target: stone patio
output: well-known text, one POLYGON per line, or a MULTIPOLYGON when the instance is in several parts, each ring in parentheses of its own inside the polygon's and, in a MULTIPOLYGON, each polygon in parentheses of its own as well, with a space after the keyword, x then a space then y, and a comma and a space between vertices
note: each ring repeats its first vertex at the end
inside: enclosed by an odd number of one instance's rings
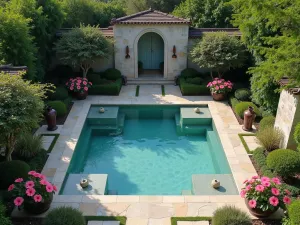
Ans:
MULTIPOLYGON (((182 96, 178 86, 165 85, 166 96, 161 95, 161 85, 140 85, 140 97, 135 97, 136 85, 122 87, 120 96, 89 96, 85 101, 75 101, 71 111, 64 125, 60 131, 60 135, 44 167, 43 172, 60 189, 63 182, 76 145, 91 104, 116 104, 120 105, 143 104, 199 104, 208 105, 217 130, 234 179, 238 189, 240 189, 244 180, 257 174, 238 136, 238 133, 246 133, 241 128, 227 102, 214 102, 210 96, 182 96)), ((194 195, 178 196, 138 196, 130 195, 126 196, 112 195, 88 195, 84 196, 76 195, 55 195, 51 208, 67 205, 80 209, 84 215, 97 216, 108 216, 110 215, 127 217, 127 225, 170 225, 170 217, 199 216, 211 216, 216 208, 229 204, 235 205, 243 210, 248 211, 242 198, 238 195, 198 196, 194 195)), ((12 216, 24 216, 23 212, 14 211, 12 216)), ((109 225, 104 222, 103 225, 109 225)), ((188 225, 184 223, 180 225, 188 225)))

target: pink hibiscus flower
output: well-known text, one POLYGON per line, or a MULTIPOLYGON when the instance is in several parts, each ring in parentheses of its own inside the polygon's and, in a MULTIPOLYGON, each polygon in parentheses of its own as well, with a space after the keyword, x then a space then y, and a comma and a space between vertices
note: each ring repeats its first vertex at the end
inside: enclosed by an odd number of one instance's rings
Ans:
POLYGON ((273 196, 269 198, 269 203, 274 206, 276 207, 279 203, 279 201, 277 197, 273 196))
POLYGON ((240 196, 243 198, 245 198, 245 196, 247 192, 244 190, 243 189, 240 193, 240 196))
POLYGON ((270 182, 266 181, 267 182, 262 182, 262 185, 266 187, 270 187, 271 183, 270 185, 270 182))
POLYGON ((260 177, 258 176, 252 176, 252 179, 258 179, 260 177))
POLYGON ((285 189, 285 193, 288 195, 291 195, 291 192, 289 190, 285 189))
POLYGON ((28 173, 29 175, 33 175, 37 172, 35 171, 29 171, 28 173))
POLYGON ((18 197, 14 199, 14 204, 17 206, 23 205, 21 204, 25 201, 24 200, 22 197, 18 197))
POLYGON ((33 188, 35 185, 33 181, 27 181, 25 185, 26 188, 33 188))
POLYGON ((23 180, 23 178, 18 178, 14 181, 17 183, 21 183, 23 180))
POLYGON ((256 200, 250 200, 248 203, 248 204, 250 207, 251 208, 255 208, 256 206, 256 200))
POLYGON ((77 80, 77 84, 80 84, 82 81, 81 80, 77 80))
POLYGON ((218 84, 221 84, 223 82, 220 80, 218 80, 218 84))
POLYGON ((52 186, 54 191, 57 192, 58 189, 57 188, 54 184, 53 186, 52 186))
POLYGON ((270 178, 266 177, 261 177, 261 182, 270 182, 270 178))
POLYGON ((264 187, 263 185, 257 185, 255 188, 255 190, 259 192, 263 192, 265 188, 264 187))
POLYGON ((84 83, 82 84, 87 85, 87 82, 85 81, 82 82, 84 83))
POLYGON ((33 196, 35 193, 36 192, 34 188, 28 188, 26 191, 27 196, 33 196))
POLYGON ((207 85, 207 87, 213 86, 212 85, 212 83, 210 81, 207 85))
POLYGON ((50 185, 46 185, 46 190, 48 193, 53 192, 53 186, 49 184, 50 185))
POLYGON ((247 185, 249 186, 246 186, 246 191, 247 191, 251 190, 252 186, 251 185, 247 185))
POLYGON ((219 86, 221 87, 219 88, 224 89, 224 86, 222 85, 219 86))
POLYGON ((33 176, 37 178, 39 178, 40 175, 41 174, 36 172, 33 176))
POLYGON ((71 85, 70 90, 73 90, 75 88, 72 86, 71 85))
POLYGON ((219 90, 219 86, 216 86, 215 89, 218 90, 219 90))
POLYGON ((228 86, 229 89, 232 89, 232 86, 228 86))
POLYGON ((8 191, 10 191, 14 189, 15 185, 13 184, 12 184, 8 187, 8 191))
POLYGON ((212 84, 215 85, 217 84, 217 81, 213 81, 212 84))
POLYGON ((252 179, 250 180, 249 181, 250 185, 251 184, 255 182, 255 181, 256 180, 252 179))
POLYGON ((92 85, 92 82, 89 82, 90 85, 92 85))
POLYGON ((272 181, 276 184, 280 185, 281 183, 279 178, 275 177, 271 179, 273 180, 272 181))
POLYGON ((276 188, 272 188, 271 191, 273 195, 278 196, 280 193, 278 189, 276 188))
POLYGON ((43 179, 41 181, 40 179, 40 184, 42 185, 46 185, 44 186, 49 185, 49 182, 47 180, 43 179))
POLYGON ((85 89, 83 90, 88 91, 88 88, 86 87, 83 88, 85 89))
POLYGON ((286 196, 284 196, 283 201, 285 204, 290 204, 291 202, 291 201, 290 197, 286 196))
POLYGON ((39 173, 38 178, 42 179, 46 179, 46 176, 42 174, 40 174, 39 173))
POLYGON ((77 89, 80 90, 80 86, 77 86, 77 89))
POLYGON ((35 202, 41 202, 42 200, 42 196, 38 194, 36 196, 35 194, 33 198, 35 202))

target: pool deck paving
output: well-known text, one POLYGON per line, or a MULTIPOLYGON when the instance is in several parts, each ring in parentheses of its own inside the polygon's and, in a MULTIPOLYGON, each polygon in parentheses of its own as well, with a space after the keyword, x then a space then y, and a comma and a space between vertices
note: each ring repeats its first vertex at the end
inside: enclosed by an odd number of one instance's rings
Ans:
MULTIPOLYGON (((222 145, 233 175, 238 191, 242 187, 243 181, 257 174, 246 151, 243 146, 238 136, 238 133, 245 133, 237 121, 230 107, 227 102, 216 102, 209 96, 182 96, 178 86, 169 85, 165 85, 166 96, 161 95, 161 85, 140 85, 139 97, 135 97, 136 84, 129 86, 123 86, 119 96, 88 96, 86 100, 80 101, 75 100, 74 104, 64 125, 60 130, 60 135, 43 169, 43 173, 60 189, 63 182, 76 145, 90 107, 93 104, 103 105, 108 104, 126 105, 147 104, 175 104, 190 105, 199 104, 208 105, 221 141, 222 145)), ((95 216, 127 216, 127 225, 171 225, 170 217, 201 216, 211 216, 216 208, 229 204, 236 206, 247 212, 248 211, 243 199, 238 195, 215 195, 207 196, 203 195, 153 196, 140 196, 130 195, 126 196, 116 195, 55 195, 52 203, 51 208, 67 205, 81 210, 84 215, 95 216)), ((15 210, 12 216, 19 217, 25 216, 24 212, 19 212, 15 210)), ((276 217, 280 216, 281 212, 274 215, 276 217)), ((183 223, 178 225, 187 225, 183 223)))

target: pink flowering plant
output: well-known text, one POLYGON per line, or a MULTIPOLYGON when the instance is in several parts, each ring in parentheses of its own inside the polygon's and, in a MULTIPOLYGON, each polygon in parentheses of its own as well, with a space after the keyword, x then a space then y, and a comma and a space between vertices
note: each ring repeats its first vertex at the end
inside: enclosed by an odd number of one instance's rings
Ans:
POLYGON ((247 203, 250 208, 255 208, 264 211, 270 210, 274 210, 280 207, 285 209, 285 206, 291 203, 291 193, 287 190, 282 188, 280 179, 276 177, 273 178, 253 176, 251 179, 244 181, 245 186, 240 193, 241 197, 247 199, 247 203))
POLYGON ((49 182, 46 178, 45 175, 38 173, 35 171, 30 171, 28 174, 28 179, 24 180, 23 178, 17 178, 13 184, 12 184, 8 187, 8 191, 11 192, 14 197, 14 204, 20 209, 22 206, 24 202, 35 203, 43 202, 50 199, 53 194, 57 191, 57 187, 49 182))
POLYGON ((82 92, 87 92, 92 85, 92 82, 89 82, 88 79, 79 77, 75 77, 77 78, 70 78, 68 82, 66 82, 66 85, 67 89, 73 92, 79 92, 84 93, 82 92))
POLYGON ((226 81, 223 79, 219 78, 215 78, 215 79, 207 84, 208 89, 209 88, 212 93, 221 94, 225 94, 231 91, 232 91, 233 85, 234 84, 230 82, 232 81, 226 81))

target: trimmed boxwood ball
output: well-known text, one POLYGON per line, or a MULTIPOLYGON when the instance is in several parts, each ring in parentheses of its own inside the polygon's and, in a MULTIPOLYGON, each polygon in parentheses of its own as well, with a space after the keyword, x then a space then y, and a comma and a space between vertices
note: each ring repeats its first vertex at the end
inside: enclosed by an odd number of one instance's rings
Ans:
POLYGON ((52 107, 52 108, 56 110, 57 114, 57 116, 65 116, 67 112, 67 108, 65 104, 63 103, 65 102, 59 101, 49 101, 47 104, 47 105, 52 107))
POLYGON ((236 90, 234 95, 236 96, 234 97, 241 101, 249 101, 251 96, 251 91, 249 89, 245 88, 241 88, 236 90))
POLYGON ((273 116, 266 116, 268 117, 264 117, 260 122, 260 130, 262 130, 268 127, 273 127, 275 123, 275 117, 273 116))
POLYGON ((229 206, 224 206, 220 208, 219 208, 213 213, 212 224, 213 225, 250 225, 252 224, 252 220, 251 219, 246 212, 244 212, 234 206, 227 205, 229 206))
POLYGON ((186 78, 190 78, 199 77, 199 75, 200 75, 198 71, 192 68, 186 68, 188 69, 184 69, 181 73, 181 77, 182 76, 186 78))
POLYGON ((277 149, 268 154, 267 159, 267 166, 275 172, 280 176, 284 178, 287 177, 292 177, 298 173, 300 172, 300 153, 296 151, 288 149, 277 149))
POLYGON ((54 209, 48 213, 44 221, 43 225, 86 225, 85 219, 80 211, 74 208, 70 207, 61 207, 54 209))
POLYGON ((193 78, 186 78, 186 83, 194 84, 199 85, 201 85, 203 83, 203 79, 199 77, 195 77, 193 78))
POLYGON ((90 83, 91 81, 93 85, 96 85, 101 84, 101 78, 100 74, 95 73, 91 73, 87 75, 87 78, 90 83))
POLYGON ((292 202, 288 207, 288 214, 290 219, 291 225, 299 225, 300 223, 300 200, 296 200, 292 202))
POLYGON ((260 111, 256 105, 254 103, 250 102, 241 102, 237 104, 236 105, 234 109, 237 115, 241 118, 243 118, 244 114, 244 111, 248 109, 249 106, 253 107, 254 111, 255 112, 257 117, 260 117, 261 115, 260 111))
POLYGON ((104 73, 104 77, 109 80, 116 80, 120 78, 121 78, 121 73, 120 71, 116 69, 110 68, 111 69, 107 69, 104 73))
POLYGON ((30 168, 28 164, 23 161, 17 160, 12 160, 14 161, 9 161, 1 162, 0 165, 0 170, 2 173, 0 177, 0 189, 7 189, 10 184, 14 183, 15 179, 20 178, 24 178, 24 179, 28 177, 28 173, 30 170, 30 168))

